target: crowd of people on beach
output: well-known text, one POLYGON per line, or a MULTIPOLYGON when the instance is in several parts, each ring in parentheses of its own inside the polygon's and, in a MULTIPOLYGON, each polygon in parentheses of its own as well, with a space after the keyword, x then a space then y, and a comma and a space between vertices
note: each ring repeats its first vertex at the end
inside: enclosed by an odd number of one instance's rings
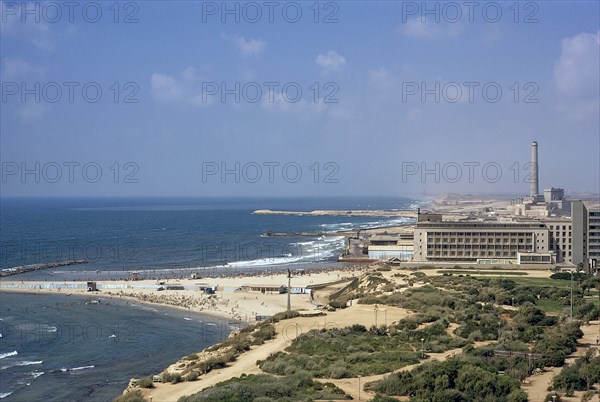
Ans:
MULTIPOLYGON (((214 278, 266 277, 287 273, 287 267, 277 267, 273 269, 257 270, 239 270, 232 272, 212 271, 207 269, 194 271, 195 278, 190 274, 184 274, 183 269, 176 273, 177 270, 153 270, 151 275, 145 275, 143 271, 135 275, 108 278, 95 276, 87 278, 74 278, 70 280, 71 282, 92 281, 104 281, 113 282, 122 281, 133 282, 143 280, 177 280, 192 279, 214 278)), ((369 265, 359 264, 353 265, 342 265, 319 267, 306 268, 300 270, 292 269, 292 276, 317 274, 326 272, 337 271, 352 273, 362 271, 369 267, 369 265)), ((21 280, 22 283, 29 280, 34 281, 55 282, 56 278, 46 276, 43 278, 34 278, 21 280)), ((150 269, 145 272, 150 272, 150 269)))

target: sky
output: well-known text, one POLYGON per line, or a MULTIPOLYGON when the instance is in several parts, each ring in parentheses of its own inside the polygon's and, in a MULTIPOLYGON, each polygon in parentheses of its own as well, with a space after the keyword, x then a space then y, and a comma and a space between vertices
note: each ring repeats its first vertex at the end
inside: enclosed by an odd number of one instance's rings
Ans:
POLYGON ((600 3, 596 1, 562 2, 558 1, 520 2, 297 1, 219 2, 190 1, 93 2, 1 2, 0 76, 2 83, 0 126, 1 196, 379 196, 407 196, 450 193, 529 194, 531 142, 538 141, 540 188, 561 187, 569 194, 600 193, 600 54, 600 3))

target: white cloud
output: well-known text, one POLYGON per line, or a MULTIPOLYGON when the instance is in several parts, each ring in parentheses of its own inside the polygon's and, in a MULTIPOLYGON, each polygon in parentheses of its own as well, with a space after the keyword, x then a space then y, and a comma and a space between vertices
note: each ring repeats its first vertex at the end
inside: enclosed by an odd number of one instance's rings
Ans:
POLYGON ((152 95, 155 100, 162 103, 171 103, 188 104, 193 106, 202 107, 208 106, 215 103, 215 98, 218 99, 220 95, 203 94, 202 91, 204 82, 202 77, 193 66, 187 66, 180 74, 175 76, 159 73, 154 73, 151 77, 150 82, 152 95))
POLYGON ((200 81, 201 77, 197 74, 197 72, 195 68, 191 66, 188 66, 182 73, 183 78, 187 81, 191 82, 200 81))
POLYGON ((555 81, 560 92, 565 95, 578 97, 582 96, 597 95, 599 82, 598 75, 598 71, 600 71, 599 59, 600 39, 600 31, 594 34, 590 33, 581 33, 577 35, 563 39, 561 43, 561 55, 554 68, 555 81))
POLYGON ((267 46, 267 42, 260 39, 256 39, 252 38, 247 39, 243 36, 222 34, 221 35, 222 38, 233 44, 242 56, 260 56, 265 50, 267 46))
POLYGON ((18 57, 7 57, 2 60, 2 70, 1 74, 2 80, 8 81, 11 80, 39 79, 45 74, 45 68, 38 65, 34 65, 23 59, 18 57))
POLYGON ((0 25, 0 34, 14 37, 26 40, 38 47, 47 51, 53 51, 56 46, 55 36, 50 28, 50 24, 42 19, 36 13, 28 14, 24 10, 34 10, 40 6, 31 2, 25 3, 20 3, 10 2, 10 6, 7 2, 0 2, 0 18, 2 22, 0 25), (22 16, 25 16, 25 21, 22 20, 22 16))
POLYGON ((574 119, 578 120, 597 115, 599 104, 600 81, 599 77, 600 65, 600 31, 593 33, 581 33, 571 37, 564 38, 561 42, 561 55, 554 67, 554 77, 556 86, 561 97, 558 108, 574 119))
POLYGON ((460 23, 422 21, 420 18, 416 17, 407 20, 403 25, 400 30, 402 34, 421 39, 453 38, 462 34, 464 30, 464 25, 460 23))
POLYGON ((173 77, 163 74, 154 73, 151 78, 151 89, 154 99, 160 102, 164 103, 168 103, 179 100, 181 97, 183 92, 180 86, 173 77))
POLYGON ((319 54, 315 60, 316 64, 320 66, 326 72, 339 70, 338 69, 346 64, 346 59, 341 55, 333 50, 328 50, 326 54, 319 54))
POLYGON ((384 68, 378 68, 380 69, 369 71, 368 74, 368 80, 369 84, 379 90, 383 89, 387 89, 396 85, 397 85, 397 81, 395 77, 388 71, 384 68))
POLYGON ((41 103, 29 102, 25 102, 18 110, 19 115, 22 121, 32 121, 39 120, 47 112, 48 108, 45 104, 41 103))
POLYGON ((264 94, 261 100, 261 107, 268 112, 278 112, 300 116, 307 118, 311 116, 317 115, 326 110, 327 108, 322 99, 319 99, 318 102, 308 101, 301 99, 295 102, 284 97, 283 93, 270 91, 264 94))

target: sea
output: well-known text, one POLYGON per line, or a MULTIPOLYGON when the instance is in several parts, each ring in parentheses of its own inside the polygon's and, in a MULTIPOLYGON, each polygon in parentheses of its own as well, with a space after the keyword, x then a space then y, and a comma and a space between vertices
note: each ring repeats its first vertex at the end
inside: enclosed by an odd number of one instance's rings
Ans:
MULTIPOLYGON (((12 276, 9 280, 26 281, 59 281, 140 278, 189 278, 191 274, 210 276, 260 273, 302 268, 318 268, 342 265, 336 261, 344 249, 345 237, 335 235, 337 231, 409 224, 415 222, 409 218, 273 215, 251 214, 258 209, 305 211, 321 209, 351 210, 362 209, 412 209, 425 205, 427 201, 401 197, 356 198, 348 197, 315 198, 4 198, 0 199, 0 269, 62 261, 87 260, 85 264, 55 267, 12 276), (266 233, 319 233, 315 236, 272 237, 266 233)), ((25 294, 0 292, 0 398, 7 401, 53 400, 59 401, 111 400, 122 392, 130 378, 158 373, 183 356, 198 351, 225 338, 232 328, 241 325, 185 311, 104 298, 98 295, 82 296, 25 294)))

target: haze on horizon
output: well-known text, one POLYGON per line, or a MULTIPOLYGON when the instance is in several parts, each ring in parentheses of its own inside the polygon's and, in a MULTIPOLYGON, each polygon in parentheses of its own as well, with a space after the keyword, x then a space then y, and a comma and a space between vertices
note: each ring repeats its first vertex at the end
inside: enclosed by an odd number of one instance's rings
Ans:
POLYGON ((173 2, 79 3, 71 10, 65 2, 2 2, 0 59, 2 88, 0 123, 1 196, 268 196, 404 195, 456 193, 527 194, 531 141, 538 141, 540 190, 554 186, 573 194, 600 194, 600 3, 593 1, 569 2, 484 2, 472 9, 464 2, 274 2, 226 2, 197 1, 173 2))

